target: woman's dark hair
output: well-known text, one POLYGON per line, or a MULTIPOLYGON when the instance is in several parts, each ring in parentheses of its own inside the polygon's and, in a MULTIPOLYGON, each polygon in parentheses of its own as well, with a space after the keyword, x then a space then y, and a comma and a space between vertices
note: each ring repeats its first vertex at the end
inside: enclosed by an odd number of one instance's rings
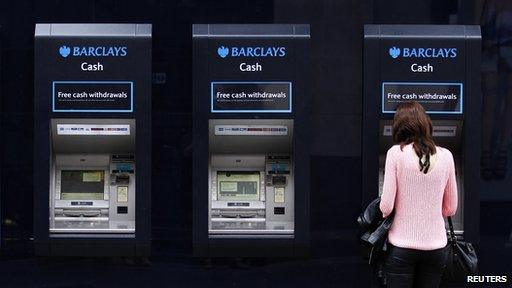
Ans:
POLYGON ((413 143, 414 152, 419 156, 420 171, 427 173, 430 166, 430 155, 435 154, 436 152, 436 147, 432 135, 432 123, 430 118, 426 113, 423 107, 416 101, 400 103, 397 107, 393 122, 392 133, 394 142, 400 145, 401 150, 406 145, 413 143), (425 162, 422 161, 423 156, 425 156, 425 162))

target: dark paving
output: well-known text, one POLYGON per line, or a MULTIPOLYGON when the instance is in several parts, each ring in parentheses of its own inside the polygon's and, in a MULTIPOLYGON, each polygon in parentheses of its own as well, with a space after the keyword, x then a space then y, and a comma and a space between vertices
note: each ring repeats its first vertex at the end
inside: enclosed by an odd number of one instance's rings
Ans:
POLYGON ((214 261, 210 268, 203 263, 187 259, 157 260, 148 265, 134 263, 121 259, 57 259, 47 262, 31 258, 25 259, 4 261, 0 265, 2 272, 0 287, 39 287, 56 288, 81 287, 85 288, 100 287, 340 287, 341 282, 346 287, 362 287, 360 281, 365 279, 363 274, 365 270, 364 264, 358 259, 346 259, 332 258, 304 261, 283 260, 264 263, 256 261, 245 262, 236 268, 234 259, 224 259, 214 261))
MULTIPOLYGON (((346 245, 349 251, 343 251, 338 244, 336 250, 331 249, 335 247, 331 242, 321 246, 310 259, 244 259, 240 262, 233 259, 213 259, 210 264, 204 259, 195 259, 173 251, 183 251, 179 246, 174 249, 167 243, 159 243, 154 246, 154 255, 148 264, 142 259, 109 258, 105 259, 79 258, 65 258, 43 259, 28 257, 5 256, 0 262, 0 287, 82 288, 115 287, 239 287, 247 288, 254 287, 370 287, 369 271, 367 266, 350 245, 346 245)), ((479 250, 482 275, 507 275, 512 278, 512 248, 506 248, 506 237, 483 237, 479 250)), ((470 286, 464 285, 460 287, 512 287, 504 285, 476 285, 470 286)))

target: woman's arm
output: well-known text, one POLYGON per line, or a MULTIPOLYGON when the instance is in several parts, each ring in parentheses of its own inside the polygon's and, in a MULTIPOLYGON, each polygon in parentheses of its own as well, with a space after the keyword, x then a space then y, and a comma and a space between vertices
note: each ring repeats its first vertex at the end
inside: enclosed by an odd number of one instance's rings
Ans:
POLYGON ((443 198, 442 213, 444 217, 452 216, 456 213, 458 204, 458 197, 457 186, 454 161, 453 156, 449 151, 450 160, 447 183, 444 192, 443 198))
POLYGON ((386 157, 385 169, 382 195, 381 196, 380 209, 383 214, 383 217, 386 217, 390 215, 394 208, 395 199, 397 190, 397 174, 396 159, 397 155, 394 151, 398 147, 393 147, 388 150, 386 157))

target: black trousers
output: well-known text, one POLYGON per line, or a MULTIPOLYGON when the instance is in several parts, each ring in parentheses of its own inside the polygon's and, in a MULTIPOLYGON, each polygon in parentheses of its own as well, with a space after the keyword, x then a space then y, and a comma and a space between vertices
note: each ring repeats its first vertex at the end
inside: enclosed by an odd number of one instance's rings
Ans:
POLYGON ((443 271, 446 265, 448 249, 446 247, 439 249, 427 251, 413 249, 409 249, 393 246, 388 243, 388 254, 385 265, 387 285, 388 288, 435 288, 439 287, 443 271))

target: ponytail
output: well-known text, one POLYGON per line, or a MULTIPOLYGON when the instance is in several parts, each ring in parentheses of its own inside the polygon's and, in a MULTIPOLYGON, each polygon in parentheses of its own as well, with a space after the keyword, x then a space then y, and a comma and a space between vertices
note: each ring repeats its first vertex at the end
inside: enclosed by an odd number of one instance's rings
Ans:
POLYGON ((430 165, 430 157, 431 155, 436 153, 435 143, 430 139, 432 138, 426 137, 421 136, 419 137, 413 141, 413 145, 415 152, 419 158, 419 161, 420 171, 424 173, 425 174, 429 171, 430 165), (423 158, 425 158, 424 162, 423 158))

